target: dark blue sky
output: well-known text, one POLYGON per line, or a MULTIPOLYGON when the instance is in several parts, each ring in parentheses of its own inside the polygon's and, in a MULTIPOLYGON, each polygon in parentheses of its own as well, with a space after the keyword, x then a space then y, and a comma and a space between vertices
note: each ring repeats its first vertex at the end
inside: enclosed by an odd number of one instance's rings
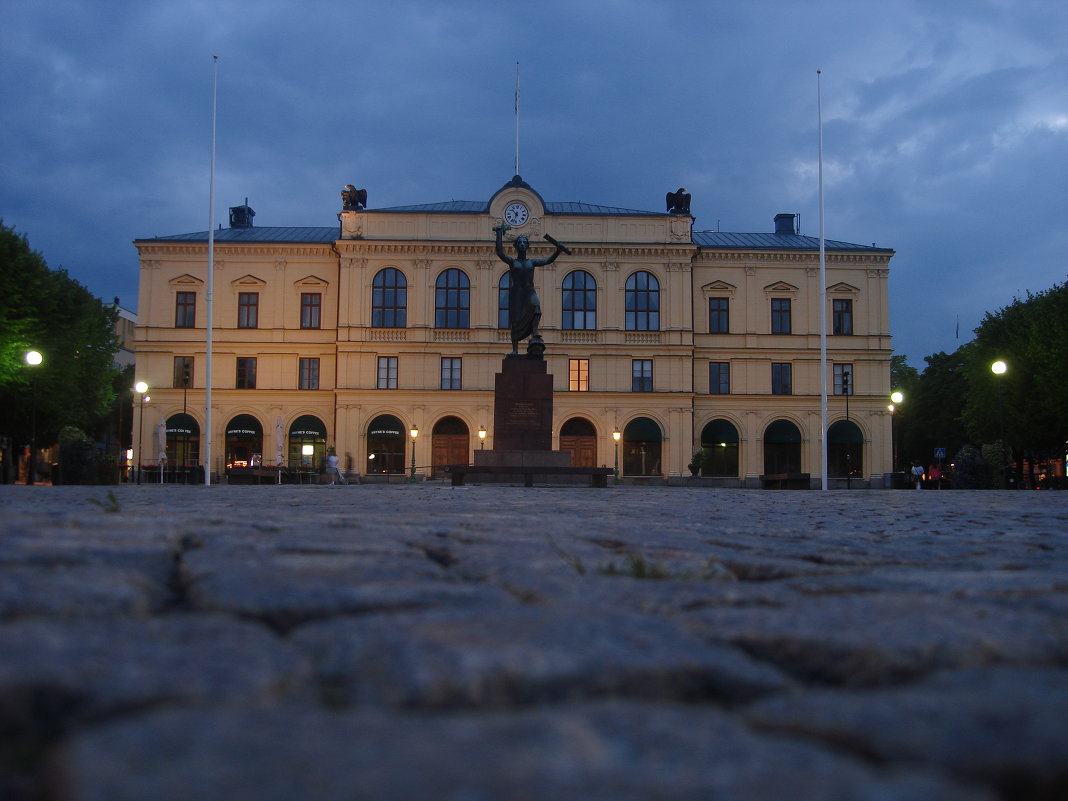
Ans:
POLYGON ((371 207, 487 198, 513 175, 515 63, 522 62, 521 174, 549 201, 578 201, 661 211, 665 192, 684 185, 692 194, 697 229, 770 232, 776 212, 800 212, 802 233, 818 235, 816 68, 822 75, 827 237, 894 248, 890 302, 896 350, 922 368, 922 356, 965 343, 984 313, 1066 279, 1068 220, 1068 5, 1058 0, 751 2, 616 1, 506 2, 419 0, 391 2, 39 2, 7 0, 0 35, 0 218, 27 236, 52 267, 62 266, 97 295, 135 309, 138 265, 132 239, 206 229, 208 211, 211 55, 220 55, 216 225, 247 196, 260 225, 333 225, 343 184, 367 187, 371 207))

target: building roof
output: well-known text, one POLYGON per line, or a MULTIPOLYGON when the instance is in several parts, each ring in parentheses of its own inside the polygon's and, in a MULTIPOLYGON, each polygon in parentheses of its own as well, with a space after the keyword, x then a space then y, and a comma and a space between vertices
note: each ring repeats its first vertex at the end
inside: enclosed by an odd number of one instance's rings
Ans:
MULTIPOLYGON (((787 250, 819 250, 819 238, 794 234, 693 231, 692 240, 697 247, 708 249, 787 250)), ((267 227, 221 228, 215 231, 215 241, 222 243, 280 243, 331 244, 340 238, 339 225, 320 227, 267 227)), ((550 214, 613 216, 642 216, 665 217, 666 213, 636 210, 577 202, 547 202, 545 211, 550 214)), ((369 213, 409 213, 460 214, 485 213, 489 205, 482 201, 449 201, 447 202, 365 210, 369 213)), ((175 242, 207 242, 208 231, 189 233, 144 238, 136 241, 175 242)), ((829 251, 855 250, 893 253, 892 249, 825 239, 825 249, 829 251)))
MULTIPOLYGON (((820 238, 795 234, 719 232, 711 231, 693 231, 692 235, 693 243, 702 248, 713 249, 814 250, 819 250, 820 238)), ((873 245, 863 245, 828 239, 824 242, 825 250, 862 250, 878 252, 894 252, 889 248, 880 248, 873 245)))

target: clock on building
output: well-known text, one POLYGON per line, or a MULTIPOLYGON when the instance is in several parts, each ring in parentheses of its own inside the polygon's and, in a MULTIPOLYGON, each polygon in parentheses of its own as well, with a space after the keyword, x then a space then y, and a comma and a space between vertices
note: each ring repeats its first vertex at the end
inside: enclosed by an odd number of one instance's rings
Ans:
POLYGON ((525 224, 530 216, 527 208, 522 202, 513 202, 506 206, 504 212, 504 219, 509 225, 517 227, 525 224))

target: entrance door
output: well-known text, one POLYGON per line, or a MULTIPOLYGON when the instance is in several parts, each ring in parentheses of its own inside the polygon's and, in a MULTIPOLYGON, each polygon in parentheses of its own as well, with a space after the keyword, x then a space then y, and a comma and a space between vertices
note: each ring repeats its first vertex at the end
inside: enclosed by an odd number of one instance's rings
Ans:
POLYGON ((451 464, 467 464, 469 460, 470 449, 468 428, 463 421, 455 417, 446 417, 437 422, 434 427, 432 437, 432 467, 431 476, 440 478, 445 476, 444 466, 451 464))
POLYGON ((565 423, 561 429, 560 440, 560 450, 571 452, 571 466, 591 467, 596 466, 597 445, 595 427, 588 421, 581 418, 572 418, 565 423))

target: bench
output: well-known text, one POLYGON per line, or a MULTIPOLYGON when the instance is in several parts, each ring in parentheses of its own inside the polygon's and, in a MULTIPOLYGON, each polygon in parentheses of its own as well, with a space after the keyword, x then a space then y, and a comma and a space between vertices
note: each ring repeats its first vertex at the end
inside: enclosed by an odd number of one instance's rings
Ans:
POLYGON ((777 474, 766 474, 759 476, 764 489, 811 489, 810 473, 779 473, 777 474))
POLYGON ((614 469, 605 467, 563 466, 544 465, 540 466, 498 465, 449 465, 444 468, 451 476, 452 486, 464 486, 467 475, 492 475, 499 476, 522 475, 525 487, 533 487, 535 476, 580 476, 585 475, 590 477, 590 487, 607 488, 607 476, 614 474, 614 469))

